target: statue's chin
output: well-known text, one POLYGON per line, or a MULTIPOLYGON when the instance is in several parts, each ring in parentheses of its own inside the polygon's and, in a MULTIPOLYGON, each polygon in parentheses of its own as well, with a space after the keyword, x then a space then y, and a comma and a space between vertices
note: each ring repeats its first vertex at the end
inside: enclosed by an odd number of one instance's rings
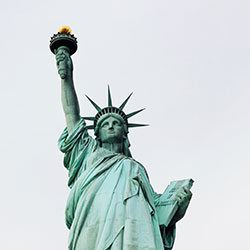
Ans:
POLYGON ((114 138, 115 139, 110 138, 109 140, 106 140, 101 143, 104 144, 106 143, 107 144, 119 144, 123 142, 121 141, 119 141, 114 138))
POLYGON ((102 143, 106 143, 115 144, 117 143, 118 144, 123 142, 123 138, 120 138, 114 135, 115 136, 111 136, 107 138, 106 137, 103 141, 102 139, 102 143))

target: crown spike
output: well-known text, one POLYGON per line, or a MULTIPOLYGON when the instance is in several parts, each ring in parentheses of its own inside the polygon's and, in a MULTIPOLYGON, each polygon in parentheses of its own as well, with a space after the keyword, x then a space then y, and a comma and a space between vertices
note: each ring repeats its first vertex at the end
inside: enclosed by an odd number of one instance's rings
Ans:
POLYGON ((85 127, 85 128, 89 130, 90 129, 94 129, 94 125, 89 125, 85 127))
POLYGON ((130 123, 129 122, 128 127, 132 127, 130 128, 134 127, 138 127, 149 126, 149 124, 138 124, 134 123, 130 123))
POLYGON ((128 114, 126 114, 126 117, 127 119, 135 115, 144 110, 146 109, 144 108, 139 110, 138 110, 128 114))
POLYGON ((127 103, 133 93, 133 91, 120 106, 119 109, 122 110, 123 110, 123 109, 127 103))
POLYGON ((101 108, 93 101, 86 95, 85 95, 88 99, 98 112, 101 111, 101 108))
POLYGON ((112 101, 110 89, 109 84, 108 87, 108 106, 111 107, 112 107, 112 101))
POLYGON ((95 117, 83 117, 84 120, 88 120, 93 121, 95 120, 95 117))

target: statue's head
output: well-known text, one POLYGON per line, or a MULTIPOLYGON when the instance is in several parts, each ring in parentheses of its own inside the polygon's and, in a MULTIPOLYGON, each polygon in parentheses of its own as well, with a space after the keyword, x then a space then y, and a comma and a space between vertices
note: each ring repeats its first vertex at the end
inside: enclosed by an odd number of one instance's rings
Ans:
POLYGON ((128 127, 133 127, 148 126, 144 124, 140 124, 128 123, 128 118, 132 117, 143 110, 143 109, 133 112, 129 114, 124 114, 123 110, 131 95, 131 93, 128 97, 118 108, 113 106, 110 91, 108 87, 108 106, 102 109, 93 101, 87 96, 89 100, 98 112, 95 117, 84 117, 85 120, 91 120, 95 123, 91 126, 87 126, 88 129, 93 129, 97 140, 100 144, 105 142, 114 143, 116 142, 123 143, 124 155, 131 156, 129 149, 130 144, 128 138, 128 127))
POLYGON ((127 138, 128 130, 126 125, 124 121, 119 115, 110 113, 112 114, 107 114, 100 119, 97 124, 96 129, 97 132, 96 135, 102 143, 106 142, 113 143, 122 143, 127 138))

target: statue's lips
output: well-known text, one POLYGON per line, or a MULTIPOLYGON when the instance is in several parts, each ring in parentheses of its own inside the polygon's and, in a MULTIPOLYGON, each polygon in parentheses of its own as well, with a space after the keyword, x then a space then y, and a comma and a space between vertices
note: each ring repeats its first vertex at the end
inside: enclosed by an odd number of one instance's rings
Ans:
POLYGON ((118 134, 114 131, 108 131, 106 134, 109 136, 116 136, 118 134))
POLYGON ((115 134, 115 131, 110 131, 108 132, 106 133, 108 134, 115 134))

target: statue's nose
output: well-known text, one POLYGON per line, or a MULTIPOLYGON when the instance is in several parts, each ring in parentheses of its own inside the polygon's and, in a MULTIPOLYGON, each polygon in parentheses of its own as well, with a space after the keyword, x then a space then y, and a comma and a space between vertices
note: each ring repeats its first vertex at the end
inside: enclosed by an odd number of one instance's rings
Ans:
POLYGON ((111 121, 109 124, 109 129, 113 129, 113 123, 111 121))

